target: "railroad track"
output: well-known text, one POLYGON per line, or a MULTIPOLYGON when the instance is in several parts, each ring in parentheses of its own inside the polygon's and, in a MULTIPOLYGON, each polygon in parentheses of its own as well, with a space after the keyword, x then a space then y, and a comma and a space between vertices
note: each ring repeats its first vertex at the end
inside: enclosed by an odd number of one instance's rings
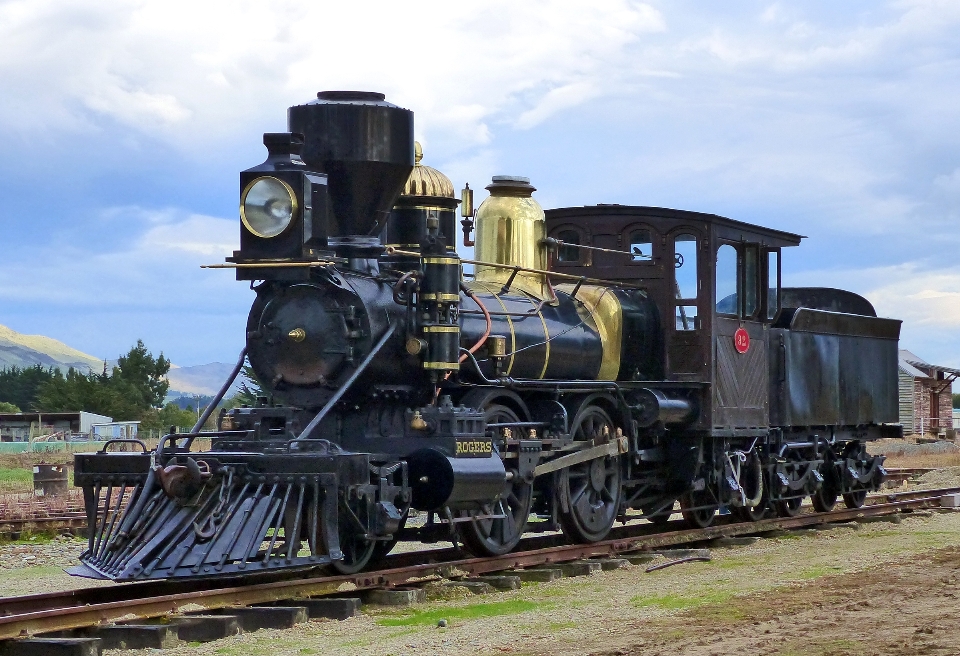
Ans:
POLYGON ((903 482, 922 475, 931 471, 935 471, 937 468, 886 468, 887 474, 885 478, 885 482, 903 482))
MULTIPOLYGON (((65 532, 78 533, 84 531, 87 526, 87 517, 82 508, 69 508, 62 512, 52 514, 48 512, 33 514, 27 514, 13 518, 0 518, 0 537, 10 539, 16 539, 18 535, 37 532, 50 533, 56 532, 61 533, 65 532)), ((934 468, 889 468, 887 480, 896 483, 902 482, 934 470, 934 468)))
POLYGON ((24 518, 8 519, 0 519, 0 536, 10 539, 14 539, 25 533, 50 533, 54 532, 61 533, 65 532, 78 533, 85 530, 88 524, 86 512, 81 511, 67 512, 54 515, 42 515, 24 518))
POLYGON ((383 569, 351 575, 327 576, 300 572, 298 577, 276 572, 250 578, 177 581, 151 581, 0 599, 0 640, 182 613, 334 595, 345 591, 389 587, 418 582, 429 576, 479 575, 590 558, 603 557, 706 541, 722 537, 753 535, 894 514, 940 505, 942 496, 960 493, 960 487, 942 489, 873 495, 868 505, 858 509, 842 509, 827 513, 805 513, 789 518, 773 518, 747 523, 723 522, 705 529, 686 529, 681 521, 672 521, 660 528, 646 522, 617 527, 605 541, 589 544, 563 544, 559 535, 530 537, 520 543, 519 550, 503 556, 487 558, 464 558, 463 553, 453 548, 399 554, 386 557, 383 569))

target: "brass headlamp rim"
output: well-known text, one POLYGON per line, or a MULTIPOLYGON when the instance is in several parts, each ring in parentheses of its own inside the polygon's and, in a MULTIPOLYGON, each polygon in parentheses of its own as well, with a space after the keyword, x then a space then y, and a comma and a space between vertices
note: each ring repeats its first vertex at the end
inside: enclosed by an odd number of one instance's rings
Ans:
POLYGON ((264 175, 266 176, 259 176, 250 181, 242 191, 240 201, 240 216, 242 224, 255 236, 262 239, 271 239, 279 236, 286 232, 294 224, 294 220, 299 212, 299 205, 296 194, 291 186, 283 180, 274 176, 264 175), (280 183, 288 194, 291 201, 291 213, 286 225, 281 231, 274 235, 265 235, 254 228, 247 219, 245 209, 246 199, 248 194, 255 184, 262 180, 272 180, 280 183))

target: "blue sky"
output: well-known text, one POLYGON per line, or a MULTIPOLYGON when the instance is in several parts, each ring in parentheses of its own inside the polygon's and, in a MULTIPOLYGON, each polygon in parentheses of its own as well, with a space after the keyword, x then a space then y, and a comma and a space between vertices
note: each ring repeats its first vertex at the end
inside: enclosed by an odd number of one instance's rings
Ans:
POLYGON ((234 360, 243 343, 243 325, 253 293, 228 272, 200 270, 200 264, 221 261, 238 243, 238 171, 262 161, 261 132, 284 130, 286 106, 307 101, 321 89, 374 89, 413 111, 427 163, 480 190, 494 174, 528 175, 545 207, 605 202, 668 206, 716 213, 807 235, 810 239, 784 256, 786 284, 838 286, 865 294, 883 315, 904 319, 902 346, 935 363, 960 366, 960 23, 960 4, 950 0, 887 2, 632 2, 628 0, 491 2, 235 2, 0 0, 0 271, 0 323, 21 332, 46 334, 99 357, 114 358, 140 338, 181 365, 234 360))

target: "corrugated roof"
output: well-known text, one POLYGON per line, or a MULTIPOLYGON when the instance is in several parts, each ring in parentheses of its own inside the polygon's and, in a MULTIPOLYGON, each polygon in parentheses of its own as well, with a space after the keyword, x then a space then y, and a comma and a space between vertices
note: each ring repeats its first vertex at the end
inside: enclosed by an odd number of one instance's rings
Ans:
POLYGON ((899 369, 914 378, 930 378, 930 376, 901 358, 898 363, 899 369))
POLYGON ((931 378, 930 374, 924 372, 920 368, 957 375, 960 376, 960 369, 957 369, 931 364, 923 360, 913 353, 905 349, 899 349, 899 368, 913 377, 931 378))

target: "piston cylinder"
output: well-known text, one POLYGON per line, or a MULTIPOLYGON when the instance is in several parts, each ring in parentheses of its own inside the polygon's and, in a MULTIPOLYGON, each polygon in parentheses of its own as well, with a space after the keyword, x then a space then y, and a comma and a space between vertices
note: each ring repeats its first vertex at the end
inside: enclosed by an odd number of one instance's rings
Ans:
POLYGON ((422 449, 410 455, 408 460, 414 507, 420 510, 437 510, 447 506, 452 510, 477 509, 483 503, 498 496, 506 483, 506 472, 502 461, 497 455, 481 458, 451 458, 435 449, 422 449))

